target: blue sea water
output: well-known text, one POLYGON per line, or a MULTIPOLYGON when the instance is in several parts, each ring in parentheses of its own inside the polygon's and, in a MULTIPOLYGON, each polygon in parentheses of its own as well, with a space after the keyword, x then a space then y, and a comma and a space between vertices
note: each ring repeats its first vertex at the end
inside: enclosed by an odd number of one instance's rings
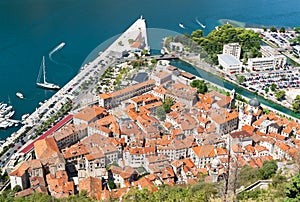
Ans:
MULTIPOLYGON (((160 28, 182 33, 201 28, 195 21, 196 16, 206 26, 204 30, 206 34, 219 24, 219 19, 230 19, 251 24, 259 24, 268 26, 291 27, 300 26, 300 0, 275 0, 271 1, 265 0, 213 0, 209 1, 199 0, 175 0, 171 1, 153 0, 128 0, 124 1, 114 0, 107 1, 93 0, 0 0, 0 97, 0 101, 11 102, 16 112, 15 119, 19 119, 23 114, 33 112, 40 102, 52 96, 55 92, 38 88, 35 85, 42 57, 46 55, 47 79, 62 86, 66 83, 76 74, 87 57, 94 48, 108 39, 122 32, 141 15, 146 19, 148 28, 160 28), (63 40, 67 44, 63 49, 53 54, 54 63, 48 57, 48 53, 63 40), (24 100, 18 99, 15 94, 18 90, 26 96, 24 100), (181 29, 177 24, 184 23, 186 30, 181 29)), ((13 128, 8 130, 0 130, 0 137, 5 138, 18 128, 13 128)))

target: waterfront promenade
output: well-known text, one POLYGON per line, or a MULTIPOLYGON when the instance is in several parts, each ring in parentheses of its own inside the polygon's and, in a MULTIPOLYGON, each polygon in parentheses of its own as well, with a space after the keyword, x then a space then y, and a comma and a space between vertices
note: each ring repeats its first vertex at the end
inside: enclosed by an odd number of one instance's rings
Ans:
MULTIPOLYGON (((63 87, 54 95, 49 99, 45 102, 37 109, 24 121, 25 125, 6 139, 6 141, 0 148, 0 152, 2 152, 4 147, 13 144, 18 137, 25 132, 27 127, 32 127, 39 126, 42 122, 47 120, 50 115, 56 113, 60 109, 61 105, 66 103, 69 99, 73 101, 80 102, 79 97, 84 99, 86 92, 81 90, 80 86, 84 84, 88 80, 92 77, 99 78, 105 71, 108 67, 116 61, 116 58, 121 58, 123 51, 132 51, 132 46, 129 40, 143 39, 144 44, 145 48, 148 48, 147 34, 146 29, 146 25, 145 21, 142 17, 135 22, 115 41, 104 51, 101 53, 99 55, 96 59, 82 67, 80 72, 63 87)), ((33 144, 33 140, 30 140, 18 150, 24 153, 29 151, 33 144)), ((12 152, 9 151, 5 154, 9 154, 7 159, 8 161, 12 154, 12 152)), ((49 135, 50 133, 55 132, 51 128, 49 134, 46 132, 45 134, 49 135)), ((27 134, 23 139, 28 139, 29 135, 27 134)), ((7 165, 10 163, 3 163, 7 165)), ((68 115, 67 118, 71 118, 68 115)), ((64 123, 68 123, 65 120, 64 123)), ((61 127, 62 125, 58 126, 61 127)))

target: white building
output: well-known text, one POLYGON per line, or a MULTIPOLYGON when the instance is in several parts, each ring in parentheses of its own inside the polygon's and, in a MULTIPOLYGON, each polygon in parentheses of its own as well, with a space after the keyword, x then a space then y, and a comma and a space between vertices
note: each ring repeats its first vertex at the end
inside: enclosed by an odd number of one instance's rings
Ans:
POLYGON ((241 71, 242 65, 242 64, 238 59, 231 55, 227 54, 220 54, 222 55, 218 55, 218 59, 219 65, 221 65, 224 69, 225 72, 230 73, 239 73, 241 71))
POLYGON ((248 66, 254 71, 260 71, 273 70, 276 68, 282 67, 286 65, 286 57, 278 52, 277 50, 269 46, 262 46, 261 48, 262 58, 250 58, 248 61, 248 66))
POLYGON ((240 47, 239 43, 228 43, 230 44, 225 44, 223 47, 223 54, 226 54, 234 56, 238 61, 240 59, 241 51, 241 45, 240 47))
POLYGON ((164 71, 160 72, 158 72, 152 75, 152 79, 154 79, 156 83, 156 86, 158 86, 164 83, 172 80, 172 74, 168 72, 164 71))
POLYGON ((273 48, 269 46, 261 46, 260 52, 261 50, 262 55, 264 58, 268 58, 269 57, 274 59, 274 65, 275 69, 277 67, 283 67, 286 63, 286 57, 280 53, 280 52, 273 48))
POLYGON ((300 57, 300 45, 295 45, 297 46, 293 46, 293 52, 296 56, 300 57))
POLYGON ((249 58, 248 61, 248 67, 254 71, 260 71, 273 70, 274 68, 274 59, 272 58, 249 58))
POLYGON ((170 42, 170 46, 169 44, 171 51, 182 52, 183 52, 184 48, 184 45, 178 42, 170 42))
POLYGON ((291 104, 292 104, 297 96, 298 95, 300 95, 300 89, 290 89, 288 90, 287 90, 285 94, 286 96, 287 101, 291 104))

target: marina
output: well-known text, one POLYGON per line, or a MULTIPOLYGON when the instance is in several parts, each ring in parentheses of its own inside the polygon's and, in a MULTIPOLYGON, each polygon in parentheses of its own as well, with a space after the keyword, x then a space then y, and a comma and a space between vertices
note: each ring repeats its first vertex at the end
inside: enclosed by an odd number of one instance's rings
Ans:
POLYGON ((1 103, 0 106, 0 129, 6 129, 15 125, 19 123, 20 123, 20 121, 11 119, 14 115, 15 113, 12 106, 5 103, 1 103))

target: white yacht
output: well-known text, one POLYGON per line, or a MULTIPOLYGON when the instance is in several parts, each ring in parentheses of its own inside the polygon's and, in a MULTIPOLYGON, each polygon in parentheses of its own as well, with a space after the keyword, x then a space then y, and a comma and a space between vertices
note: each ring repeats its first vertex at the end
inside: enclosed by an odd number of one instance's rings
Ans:
POLYGON ((10 123, 6 120, 2 121, 0 124, 0 128, 6 129, 9 125, 10 123))
POLYGON ((49 84, 46 80, 45 62, 45 60, 44 55, 42 61, 42 62, 39 73, 36 84, 38 84, 36 85, 43 88, 57 90, 61 88, 57 85, 50 83, 49 84), (40 82, 40 78, 43 74, 43 80, 44 81, 40 82))
POLYGON ((22 93, 21 92, 17 92, 16 95, 18 97, 21 99, 25 98, 24 97, 22 93))
POLYGON ((182 27, 180 28, 185 29, 185 26, 181 23, 179 23, 179 27, 182 27))

